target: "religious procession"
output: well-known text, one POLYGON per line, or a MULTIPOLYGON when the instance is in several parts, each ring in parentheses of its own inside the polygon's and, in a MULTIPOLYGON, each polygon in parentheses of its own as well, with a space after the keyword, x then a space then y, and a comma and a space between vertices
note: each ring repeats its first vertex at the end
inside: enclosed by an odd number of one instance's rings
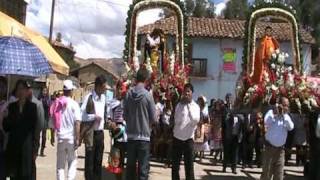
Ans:
POLYGON ((0 0, 0 180, 177 180, 229 180, 233 179, 288 180, 320 180, 320 13, 320 8, 318 0, 167 0, 93 0, 89 2, 84 0, 63 1, 59 0, 46 1, 42 0, 0 0))

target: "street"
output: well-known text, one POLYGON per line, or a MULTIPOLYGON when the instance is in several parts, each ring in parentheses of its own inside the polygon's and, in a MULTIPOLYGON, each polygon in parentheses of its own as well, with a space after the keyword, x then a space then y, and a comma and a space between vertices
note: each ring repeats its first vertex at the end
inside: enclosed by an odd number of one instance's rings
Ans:
MULTIPOLYGON (((196 179, 209 180, 227 180, 231 179, 244 180, 250 180, 259 179, 261 169, 256 168, 250 169, 246 169, 242 170, 240 166, 238 166, 237 175, 231 174, 231 169, 227 168, 227 173, 222 173, 222 167, 220 163, 213 165, 212 158, 208 154, 201 164, 195 162, 195 171, 196 179)), ((37 180, 56 180, 56 148, 51 146, 48 142, 45 152, 46 157, 38 157, 37 162, 37 180)), ((171 180, 171 168, 164 168, 164 165, 161 163, 151 162, 150 179, 153 180, 171 180)), ((303 168, 290 166, 285 168, 285 180, 301 180, 305 179, 302 176, 303 168)), ((84 146, 81 146, 78 151, 78 159, 77 180, 84 180, 84 146)), ((105 132, 105 145, 104 164, 107 164, 108 154, 110 147, 110 140, 109 136, 107 132, 105 132)), ((103 180, 111 180, 115 179, 112 174, 110 174, 103 170, 103 180)), ((182 180, 184 175, 184 168, 182 165, 180 172, 182 180)))

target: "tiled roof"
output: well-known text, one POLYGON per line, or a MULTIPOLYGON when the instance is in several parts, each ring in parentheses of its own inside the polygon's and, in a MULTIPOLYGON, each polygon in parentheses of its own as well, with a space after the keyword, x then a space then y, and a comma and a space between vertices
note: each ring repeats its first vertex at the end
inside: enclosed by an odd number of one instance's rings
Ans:
POLYGON ((111 59, 97 58, 91 58, 84 60, 80 58, 77 58, 76 61, 77 62, 80 64, 80 67, 72 71, 78 71, 78 70, 91 65, 96 65, 100 67, 104 70, 109 73, 113 76, 118 79, 120 76, 124 74, 126 70, 125 69, 124 62, 122 59, 116 58, 111 59))
MULTIPOLYGON (((214 18, 203 18, 189 17, 188 22, 187 35, 191 37, 199 37, 222 38, 243 39, 245 31, 245 21, 241 20, 216 19, 214 18)), ((257 24, 257 34, 259 39, 263 36, 265 27, 270 26, 273 28, 273 33, 276 39, 283 41, 287 41, 292 39, 290 34, 291 30, 289 23, 275 23, 267 22, 261 23, 261 22, 257 24)), ((167 34, 175 35, 176 31, 176 21, 174 17, 168 17, 170 18, 162 19, 157 21, 153 24, 146 25, 139 28, 139 34, 143 34, 150 33, 155 28, 159 28, 163 30, 167 34)), ((311 44, 315 43, 315 41, 311 34, 305 30, 300 28, 299 31, 303 42, 311 44)))
POLYGON ((54 40, 52 43, 53 46, 55 46, 67 49, 73 52, 75 52, 73 48, 73 47, 68 46, 64 44, 61 42, 54 40))

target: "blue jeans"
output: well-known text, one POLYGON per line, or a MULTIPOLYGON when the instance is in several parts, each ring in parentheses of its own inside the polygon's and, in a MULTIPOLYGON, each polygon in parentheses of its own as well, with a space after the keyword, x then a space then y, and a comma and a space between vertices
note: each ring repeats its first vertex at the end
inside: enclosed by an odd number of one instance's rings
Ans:
POLYGON ((136 179, 137 176, 139 180, 148 180, 149 174, 149 160, 150 146, 150 142, 146 141, 137 141, 129 140, 127 144, 127 154, 128 158, 127 161, 127 165, 126 180, 132 180, 136 179), (137 175, 136 162, 138 162, 138 177, 137 175))

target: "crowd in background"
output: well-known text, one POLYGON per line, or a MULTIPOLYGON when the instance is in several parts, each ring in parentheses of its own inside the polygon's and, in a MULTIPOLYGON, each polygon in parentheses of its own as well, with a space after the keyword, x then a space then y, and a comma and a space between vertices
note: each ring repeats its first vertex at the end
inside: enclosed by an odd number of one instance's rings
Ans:
POLYGON ((95 83, 95 89, 83 98, 81 105, 72 99, 72 91, 76 88, 70 80, 64 81, 64 90, 50 94, 47 88, 43 88, 42 92, 37 99, 33 93, 31 84, 23 80, 18 81, 9 99, 7 95, 7 83, 5 78, 0 78, 0 180, 9 177, 14 180, 36 180, 36 159, 38 155, 45 156, 46 140, 50 139, 52 145, 57 144, 57 179, 62 180, 66 177, 70 180, 75 179, 77 163, 77 148, 83 143, 85 147, 85 180, 101 180, 101 171, 104 148, 104 130, 109 129, 113 144, 110 153, 109 164, 105 168, 110 172, 114 173, 117 179, 122 179, 125 167, 128 180, 135 174, 142 180, 148 179, 150 158, 164 163, 165 168, 172 167, 172 179, 176 180, 180 179, 179 171, 180 167, 180 161, 184 161, 186 179, 191 180, 195 179, 193 162, 203 163, 203 158, 210 159, 213 165, 222 164, 223 173, 227 171, 227 167, 231 167, 232 173, 237 174, 236 166, 240 164, 244 168, 263 167, 262 179, 283 179, 283 165, 305 166, 306 173, 312 180, 320 178, 318 169, 320 161, 317 155, 319 151, 319 107, 310 108, 303 105, 299 106, 285 98, 280 98, 276 104, 264 108, 260 106, 248 109, 235 108, 233 96, 228 93, 224 99, 211 99, 209 103, 205 96, 198 97, 196 101, 192 100, 194 90, 192 84, 186 84, 182 96, 176 100, 161 100, 145 89, 144 84, 148 76, 147 71, 141 70, 137 73, 135 86, 129 89, 119 82, 115 89, 115 98, 111 101, 107 101, 105 94, 107 81, 104 76, 97 77, 95 83), (295 153, 295 164, 290 164, 292 158, 295 153), (64 168, 68 166, 66 174, 64 168))
MULTIPOLYGON (((236 166, 240 165, 243 169, 248 168, 259 168, 263 167, 263 152, 270 146, 285 152, 283 159, 283 165, 280 172, 277 174, 283 174, 283 167, 284 165, 297 166, 305 166, 307 171, 309 162, 308 156, 309 152, 309 130, 308 119, 299 106, 295 103, 287 104, 287 110, 282 114, 286 114, 292 122, 292 127, 286 129, 282 136, 276 129, 273 133, 277 134, 276 138, 283 137, 285 141, 280 145, 267 144, 266 135, 268 128, 266 124, 266 116, 269 110, 275 111, 275 105, 271 105, 267 107, 256 107, 248 109, 235 109, 233 105, 233 98, 231 94, 227 94, 225 100, 219 99, 211 99, 210 104, 204 96, 198 97, 196 102, 200 108, 200 119, 195 129, 193 139, 194 143, 193 148, 194 156, 194 161, 201 163, 203 158, 209 158, 213 164, 221 163, 223 167, 223 172, 226 172, 226 168, 230 166, 233 173, 237 174, 236 166), (295 162, 293 162, 293 154, 295 154, 295 162)), ((177 143, 172 141, 175 123, 174 110, 171 103, 167 102, 157 102, 156 106, 159 114, 159 124, 153 127, 151 144, 152 148, 152 157, 165 163, 165 167, 170 167, 172 160, 172 145, 177 143)), ((281 104, 281 97, 278 104, 281 104)))

